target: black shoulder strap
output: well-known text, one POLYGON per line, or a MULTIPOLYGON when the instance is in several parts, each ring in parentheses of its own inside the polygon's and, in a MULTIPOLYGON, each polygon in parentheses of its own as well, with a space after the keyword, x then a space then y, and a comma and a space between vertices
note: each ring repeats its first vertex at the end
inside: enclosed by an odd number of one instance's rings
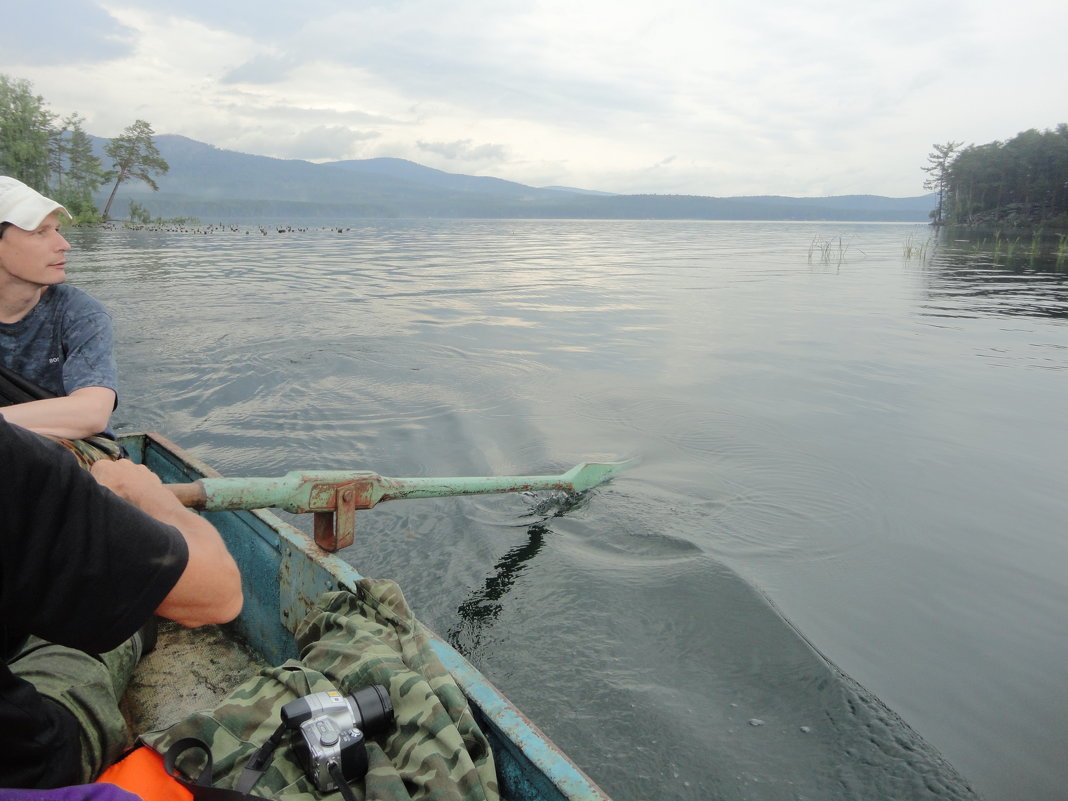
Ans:
MULTIPOLYGON (((55 393, 38 385, 0 363, 0 407, 58 397, 55 393)), ((114 441, 114 436, 109 433, 103 433, 82 438, 86 442, 107 454, 112 459, 129 457, 125 448, 114 441)))
POLYGON ((55 393, 37 385, 4 365, 0 365, 0 406, 9 405, 56 397, 55 393))

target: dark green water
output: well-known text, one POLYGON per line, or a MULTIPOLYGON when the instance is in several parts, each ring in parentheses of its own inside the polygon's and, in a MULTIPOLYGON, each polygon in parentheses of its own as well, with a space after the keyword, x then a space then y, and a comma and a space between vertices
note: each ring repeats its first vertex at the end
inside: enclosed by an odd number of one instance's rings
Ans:
POLYGON ((394 476, 549 473, 590 458, 642 456, 642 465, 570 507, 559 499, 504 496, 391 503, 361 514, 352 562, 363 574, 397 579, 422 620, 452 641, 618 801, 649 798, 736 799, 931 797, 931 790, 893 782, 912 775, 892 741, 905 727, 876 709, 849 714, 836 673, 775 612, 765 597, 823 654, 889 706, 989 800, 1068 798, 1068 643, 1063 633, 1068 604, 1064 409, 1068 390, 1068 278, 1038 265, 1006 269, 960 242, 930 247, 925 258, 904 258, 905 244, 927 241, 925 226, 699 222, 385 221, 287 232, 250 226, 207 232, 73 231, 70 279, 104 301, 115 317, 122 385, 117 430, 157 429, 228 475, 275 475, 297 468, 366 468, 394 476))

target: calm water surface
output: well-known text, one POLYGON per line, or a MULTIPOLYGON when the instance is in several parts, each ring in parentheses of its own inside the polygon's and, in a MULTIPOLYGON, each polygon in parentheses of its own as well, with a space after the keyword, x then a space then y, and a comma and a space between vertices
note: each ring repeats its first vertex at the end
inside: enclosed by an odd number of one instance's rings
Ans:
POLYGON ((929 237, 925 226, 698 222, 384 221, 285 231, 247 226, 196 232, 73 231, 70 279, 103 301, 115 316, 122 387, 116 428, 158 430, 229 475, 275 475, 297 468, 366 468, 394 476, 556 473, 588 458, 642 456, 642 466, 580 500, 510 496, 396 502, 362 513, 351 562, 364 574, 399 580, 419 617, 453 642, 619 801, 654 798, 832 798, 833 761, 848 762, 848 748, 820 741, 820 678, 812 678, 773 605, 824 655, 881 699, 949 760, 987 800, 1068 798, 1068 577, 1065 399, 1068 395, 1068 278, 1055 271, 1001 268, 963 244, 941 243, 922 258, 905 259, 904 245, 929 237), (827 259, 813 242, 834 242, 827 259))

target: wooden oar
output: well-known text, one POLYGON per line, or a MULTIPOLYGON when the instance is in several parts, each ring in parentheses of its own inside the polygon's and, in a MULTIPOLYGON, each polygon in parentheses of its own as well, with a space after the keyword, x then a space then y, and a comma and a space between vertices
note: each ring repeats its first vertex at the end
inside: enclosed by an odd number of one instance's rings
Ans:
POLYGON ((244 510, 276 507, 292 513, 314 513, 316 543, 326 550, 335 551, 352 544, 355 538, 355 510, 368 509, 383 501, 402 499, 552 490, 576 493, 585 491, 608 480, 621 471, 637 465, 638 459, 619 462, 585 462, 558 476, 511 476, 428 478, 389 478, 370 471, 292 471, 279 478, 205 478, 189 484, 166 485, 186 507, 209 511, 244 510))

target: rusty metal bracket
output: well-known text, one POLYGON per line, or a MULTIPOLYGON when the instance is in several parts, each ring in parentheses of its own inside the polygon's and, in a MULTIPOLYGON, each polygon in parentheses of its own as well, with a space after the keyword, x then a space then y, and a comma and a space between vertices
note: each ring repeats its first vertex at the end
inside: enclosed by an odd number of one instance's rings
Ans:
POLYGON ((356 511, 358 507, 356 502, 359 492, 358 481, 336 484, 319 484, 314 486, 311 491, 313 499, 319 499, 314 508, 321 509, 314 512, 314 539, 317 545, 328 552, 334 552, 354 544, 356 523, 356 511))

